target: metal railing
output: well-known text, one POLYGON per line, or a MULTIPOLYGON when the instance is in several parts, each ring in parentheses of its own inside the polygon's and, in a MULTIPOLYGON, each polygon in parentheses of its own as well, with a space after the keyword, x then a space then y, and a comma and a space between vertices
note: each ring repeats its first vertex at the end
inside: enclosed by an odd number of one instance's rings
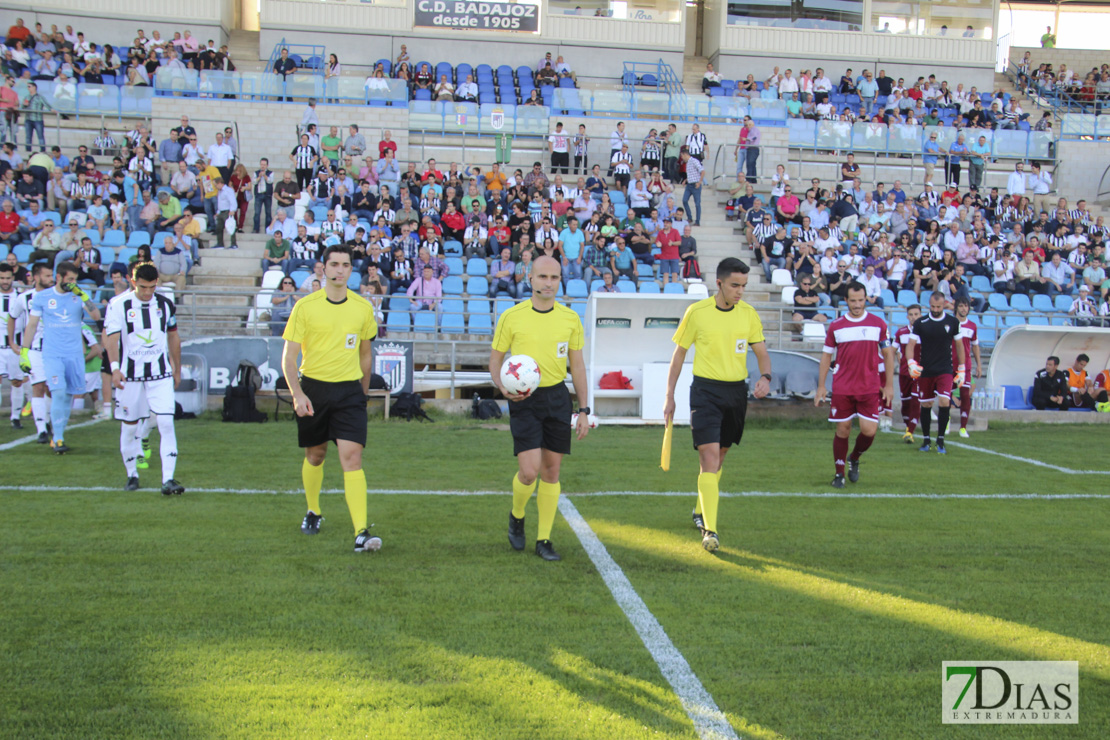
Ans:
POLYGON ((787 123, 790 147, 835 152, 873 152, 890 156, 922 154, 925 143, 933 132, 937 134, 937 142, 942 150, 947 150, 956 140, 958 135, 963 134, 967 145, 974 143, 981 136, 985 137, 990 148, 989 155, 991 159, 1007 158, 1052 161, 1055 157, 1054 136, 1052 132, 977 129, 961 130, 946 126, 920 126, 904 124, 864 123, 850 123, 830 120, 790 119, 787 123))

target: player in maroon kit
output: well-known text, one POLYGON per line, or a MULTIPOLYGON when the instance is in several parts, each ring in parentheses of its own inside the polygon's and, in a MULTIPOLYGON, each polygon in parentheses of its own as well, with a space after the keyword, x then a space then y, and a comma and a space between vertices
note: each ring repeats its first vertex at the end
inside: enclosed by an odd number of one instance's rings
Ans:
POLYGON ((946 454, 944 438, 950 415, 951 392, 954 384, 960 387, 963 383, 963 365, 966 359, 962 342, 956 342, 957 362, 953 373, 952 343, 959 333, 959 323, 956 318, 945 313, 945 298, 943 293, 936 291, 930 295, 929 314, 913 323, 913 335, 908 339, 906 347, 907 355, 913 355, 920 346, 920 361, 911 358, 907 361, 911 376, 917 378, 921 410, 920 421, 925 443, 918 450, 927 453, 930 449, 931 408, 935 400, 938 405, 938 430, 936 450, 941 454, 946 454))
POLYGON ((955 314, 959 324, 959 334, 952 346, 953 362, 958 369, 956 342, 962 343, 964 351, 964 360, 962 364, 964 382, 959 388, 960 416, 960 424, 959 437, 968 438, 967 426, 972 405, 972 379, 982 376, 981 356, 977 335, 977 325, 968 318, 970 311, 970 305, 966 298, 959 298, 955 304, 955 314), (976 370, 975 376, 971 372, 971 359, 974 355, 976 370))
MULTIPOLYGON (((921 317, 921 307, 916 303, 907 308, 907 325, 898 329, 894 336, 894 345, 901 355, 899 369, 899 375, 901 406, 901 415, 906 428, 903 439, 907 444, 912 444, 914 440, 914 432, 918 424, 920 409, 916 378, 911 377, 908 365, 909 356, 906 351, 906 344, 912 335, 912 325, 921 317)), ((913 358, 916 362, 920 363, 920 348, 918 347, 913 358)))
POLYGON ((829 421, 837 424, 833 444, 835 471, 832 487, 844 488, 846 461, 848 468, 848 481, 858 482, 860 457, 871 445, 877 432, 881 404, 893 397, 893 369, 895 365, 894 348, 890 345, 887 325, 882 319, 866 311, 866 289, 861 283, 853 282, 847 288, 848 314, 830 322, 820 363, 815 405, 820 406, 826 395, 826 380, 835 353, 836 367, 833 376, 833 388, 829 421), (859 419, 859 430, 852 453, 848 454, 849 438, 854 417, 859 419), (884 371, 881 377, 876 357, 882 355, 884 362, 884 371))

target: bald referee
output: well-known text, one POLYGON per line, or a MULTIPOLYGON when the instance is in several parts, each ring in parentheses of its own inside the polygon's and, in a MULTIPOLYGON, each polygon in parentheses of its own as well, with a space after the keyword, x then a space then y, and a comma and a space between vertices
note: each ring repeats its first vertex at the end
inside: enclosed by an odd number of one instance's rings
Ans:
POLYGON ((690 393, 691 423, 694 447, 698 450, 700 469, 697 483, 698 497, 693 516, 694 523, 701 533, 703 549, 714 553, 719 547, 717 520, 720 478, 724 458, 731 446, 739 443, 743 435, 748 393, 747 350, 755 352, 761 375, 752 393, 757 399, 766 396, 770 389, 771 361, 765 345, 761 322, 755 310, 741 299, 748 281, 749 265, 731 256, 721 261, 716 272, 717 294, 690 305, 672 339, 676 345, 670 365, 664 416, 668 424, 673 418, 675 410, 674 391, 687 353, 692 346, 696 349, 690 393))
POLYGON ((309 507, 300 529, 307 535, 317 535, 322 519, 320 501, 324 464, 329 442, 335 442, 343 474, 345 497, 356 534, 354 552, 377 550, 381 543, 367 528, 367 487, 361 460, 367 434, 366 401, 371 370, 371 341, 377 334, 373 305, 346 287, 352 269, 351 250, 345 244, 326 249, 323 255, 325 287, 299 300, 294 307, 283 335, 285 342, 282 360, 283 373, 291 391, 298 425, 299 445, 306 450, 301 474, 309 507))
POLYGON ((570 452, 573 423, 579 441, 588 433, 587 381, 583 355, 584 329, 576 312, 555 300, 562 272, 560 263, 549 257, 540 257, 533 262, 531 274, 532 297, 502 313, 495 330, 489 364, 490 373, 494 383, 509 401, 510 425, 519 470, 512 482, 513 500, 508 536, 511 546, 518 551, 525 548, 524 518, 526 505, 537 487, 538 529, 535 553, 546 561, 561 560, 550 539, 561 489, 559 479, 562 457, 570 452), (527 396, 509 393, 500 383, 500 368, 509 350, 513 354, 527 354, 537 362, 541 373, 540 387, 527 396), (568 359, 578 401, 576 413, 565 381, 568 359))

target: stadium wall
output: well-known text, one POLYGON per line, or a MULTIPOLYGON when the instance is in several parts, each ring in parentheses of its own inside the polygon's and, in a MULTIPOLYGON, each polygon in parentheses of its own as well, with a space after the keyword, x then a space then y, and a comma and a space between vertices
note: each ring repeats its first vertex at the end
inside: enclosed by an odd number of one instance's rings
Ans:
POLYGON ((172 39, 174 32, 188 30, 202 42, 212 39, 219 45, 228 43, 229 35, 234 26, 236 0, 192 0, 186 5, 159 0, 47 0, 36 3, 2 2, 0 7, 5 13, 4 30, 13 25, 16 17, 22 17, 27 27, 33 29, 36 22, 41 22, 47 29, 54 23, 61 29, 71 24, 76 32, 84 32, 87 39, 119 45, 131 45, 138 28, 143 28, 148 39, 154 30, 160 31, 163 39, 172 39))
POLYGON ((427 61, 434 65, 440 61, 535 66, 548 50, 556 57, 562 54, 581 79, 619 80, 623 61, 656 62, 661 58, 681 71, 685 38, 685 23, 649 22, 551 14, 542 14, 539 34, 486 33, 475 31, 438 32, 413 29, 411 7, 387 7, 373 4, 311 3, 300 0, 262 0, 259 58, 268 59, 275 45, 284 38, 290 43, 313 43, 326 45, 327 53, 335 53, 346 67, 369 67, 379 58, 395 59, 405 43, 414 62, 427 61))
POLYGON ((1101 178, 1110 163, 1110 143, 1075 140, 1058 140, 1056 144, 1058 161, 1054 175, 1060 194, 1069 198, 1072 202, 1083 197, 1093 204, 1096 199, 1101 178))

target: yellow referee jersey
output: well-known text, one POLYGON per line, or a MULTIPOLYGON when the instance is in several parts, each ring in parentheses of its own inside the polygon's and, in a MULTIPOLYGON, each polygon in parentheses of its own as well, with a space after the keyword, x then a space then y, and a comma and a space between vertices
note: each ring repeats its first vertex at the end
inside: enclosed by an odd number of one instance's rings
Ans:
POLYGON ((360 380, 363 374, 360 364, 359 346, 361 341, 376 338, 377 328, 372 304, 349 289, 343 302, 333 303, 327 297, 326 290, 318 290, 296 302, 282 338, 300 344, 302 353, 300 372, 303 376, 326 382, 360 380))
POLYGON ((526 300, 507 310, 499 317, 492 344, 493 350, 527 355, 536 360, 541 372, 540 387, 549 387, 563 382, 567 374, 567 361, 570 350, 582 350, 584 343, 584 330, 578 314, 563 304, 556 303, 551 310, 542 312, 535 309, 531 300, 526 300))
POLYGON ((693 375, 706 379, 729 382, 737 382, 748 379, 746 360, 749 345, 764 341, 762 324, 755 310, 747 303, 740 301, 727 311, 719 308, 714 298, 710 297, 690 305, 672 339, 677 344, 688 350, 691 346, 695 347, 693 375))

